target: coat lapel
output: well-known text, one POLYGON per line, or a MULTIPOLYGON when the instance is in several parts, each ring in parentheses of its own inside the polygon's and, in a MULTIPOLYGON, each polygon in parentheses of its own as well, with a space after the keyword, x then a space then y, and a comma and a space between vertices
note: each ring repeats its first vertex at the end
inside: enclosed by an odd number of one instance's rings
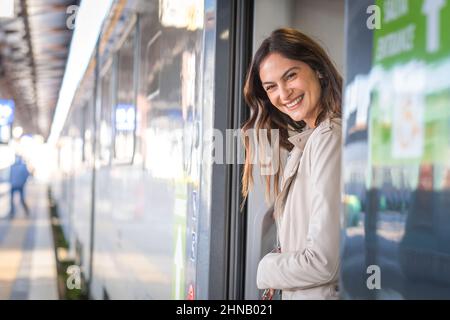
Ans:
POLYGON ((315 129, 308 129, 292 136, 288 139, 294 146, 288 159, 283 175, 283 180, 281 186, 281 191, 276 200, 274 206, 274 208, 276 215, 281 216, 281 210, 283 210, 287 197, 290 187, 292 183, 296 176, 302 155, 308 139, 314 130, 315 129))

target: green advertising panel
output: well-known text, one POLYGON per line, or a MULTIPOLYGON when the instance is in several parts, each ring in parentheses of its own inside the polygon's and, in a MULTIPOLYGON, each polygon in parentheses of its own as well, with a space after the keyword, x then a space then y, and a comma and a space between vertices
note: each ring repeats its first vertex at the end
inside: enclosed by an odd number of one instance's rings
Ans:
POLYGON ((376 3, 381 13, 381 28, 374 30, 374 65, 381 65, 387 68, 416 59, 422 60, 428 62, 436 61, 449 56, 450 52, 450 38, 448 34, 450 23, 450 7, 447 0, 377 0, 376 3))
POLYGON ((450 153, 450 38, 447 33, 450 29, 450 3, 446 0, 386 0, 376 1, 381 13, 381 28, 374 30, 373 63, 372 77, 380 80, 373 87, 371 92, 370 115, 370 134, 371 160, 373 165, 396 165, 429 163, 449 165, 450 153))
POLYGON ((393 105, 387 105, 388 109, 381 106, 380 92, 375 90, 373 93, 371 120, 371 135, 372 163, 375 165, 392 165, 430 163, 448 164, 450 157, 450 129, 450 109, 449 105, 450 99, 450 89, 425 96, 425 100, 419 103, 423 105, 404 107, 405 111, 400 110, 400 115, 395 115, 395 110, 401 108, 393 105), (406 108, 415 108, 417 112, 414 114, 406 108))

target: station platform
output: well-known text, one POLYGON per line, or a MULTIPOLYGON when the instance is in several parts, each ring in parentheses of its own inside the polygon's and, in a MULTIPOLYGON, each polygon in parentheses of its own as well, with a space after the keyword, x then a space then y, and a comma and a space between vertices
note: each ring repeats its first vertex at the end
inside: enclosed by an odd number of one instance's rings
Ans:
POLYGON ((30 180, 26 188, 26 200, 30 210, 30 217, 26 216, 17 196, 16 201, 16 216, 11 220, 6 216, 0 217, 0 300, 48 300, 59 299, 57 285, 57 271, 48 206, 47 185, 30 180))

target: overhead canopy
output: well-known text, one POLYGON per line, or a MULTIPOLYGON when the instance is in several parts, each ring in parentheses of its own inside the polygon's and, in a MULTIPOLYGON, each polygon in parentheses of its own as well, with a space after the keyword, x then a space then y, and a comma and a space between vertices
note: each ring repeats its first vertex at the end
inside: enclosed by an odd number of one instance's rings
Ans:
POLYGON ((0 18, 0 94, 6 98, 11 98, 15 100, 16 108, 16 119, 15 124, 23 127, 25 133, 33 133, 48 136, 64 73, 72 35, 71 21, 74 17, 74 10, 67 10, 70 6, 79 4, 77 0, 15 0, 15 14, 13 18, 0 18))

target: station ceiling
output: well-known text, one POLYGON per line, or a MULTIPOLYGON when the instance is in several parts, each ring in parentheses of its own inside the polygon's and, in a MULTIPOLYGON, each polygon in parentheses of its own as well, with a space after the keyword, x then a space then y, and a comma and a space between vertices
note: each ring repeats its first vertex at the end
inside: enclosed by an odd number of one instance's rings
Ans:
POLYGON ((10 98, 15 100, 16 109, 15 114, 15 124, 23 127, 24 133, 39 134, 45 138, 48 136, 62 81, 68 56, 72 33, 70 21, 72 11, 67 12, 70 6, 79 4, 79 0, 15 0, 15 14, 13 18, 0 18, 0 98, 10 98))

